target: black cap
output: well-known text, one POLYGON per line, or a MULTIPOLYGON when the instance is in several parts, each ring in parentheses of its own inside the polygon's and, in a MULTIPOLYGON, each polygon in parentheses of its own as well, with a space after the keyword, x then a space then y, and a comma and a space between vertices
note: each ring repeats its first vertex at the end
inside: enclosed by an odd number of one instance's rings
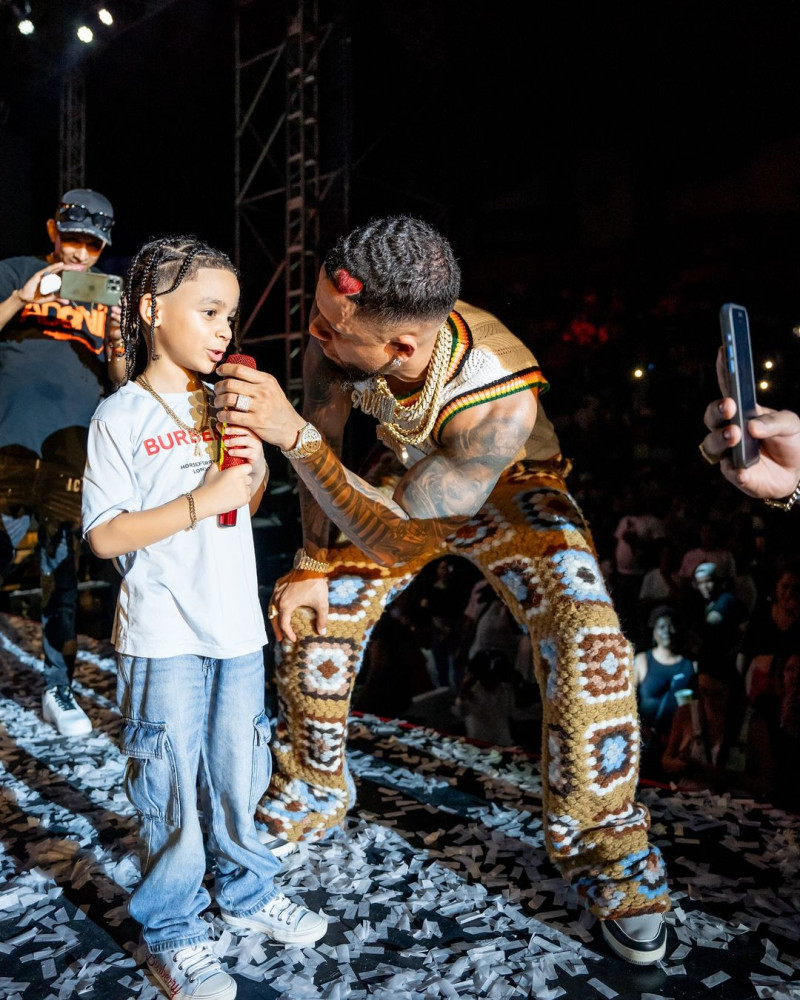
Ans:
POLYGON ((73 189, 64 193, 60 199, 55 219, 58 232, 62 234, 78 233, 91 235, 101 240, 107 245, 111 244, 111 229, 114 223, 114 212, 111 203, 102 195, 90 189, 73 189))

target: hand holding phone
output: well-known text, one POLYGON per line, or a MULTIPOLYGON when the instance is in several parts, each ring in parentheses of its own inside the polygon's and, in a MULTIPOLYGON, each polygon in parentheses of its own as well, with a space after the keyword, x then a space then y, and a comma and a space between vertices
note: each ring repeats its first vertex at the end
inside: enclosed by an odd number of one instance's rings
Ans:
POLYGON ((759 461, 759 444, 747 430, 747 422, 756 416, 756 398, 748 315, 745 307, 727 302, 721 307, 720 314, 724 369, 727 393, 735 401, 737 410, 732 422, 739 426, 741 433, 740 441, 730 449, 731 463, 736 468, 746 468, 759 461))
POLYGON ((57 272, 49 272, 43 275, 39 283, 39 294, 43 296, 49 295, 58 292, 61 286, 61 274, 57 272))

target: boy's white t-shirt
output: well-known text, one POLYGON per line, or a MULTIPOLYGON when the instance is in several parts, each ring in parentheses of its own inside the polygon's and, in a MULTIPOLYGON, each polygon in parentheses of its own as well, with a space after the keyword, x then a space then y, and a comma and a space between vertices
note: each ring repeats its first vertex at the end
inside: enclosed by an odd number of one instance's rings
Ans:
MULTIPOLYGON (((236 527, 219 527, 216 515, 199 520, 194 530, 184 529, 168 538, 113 560, 122 577, 112 639, 118 653, 159 659, 186 654, 226 659, 259 650, 267 641, 258 595, 256 567, 249 508, 239 508, 236 527)), ((216 457, 217 443, 208 429, 196 455, 195 445, 155 399, 135 382, 129 382, 99 404, 91 422, 83 487, 83 535, 124 511, 132 512, 155 508, 199 487, 208 467, 216 457)), ((164 400, 184 423, 191 426, 199 419, 187 394, 164 394, 164 400)))

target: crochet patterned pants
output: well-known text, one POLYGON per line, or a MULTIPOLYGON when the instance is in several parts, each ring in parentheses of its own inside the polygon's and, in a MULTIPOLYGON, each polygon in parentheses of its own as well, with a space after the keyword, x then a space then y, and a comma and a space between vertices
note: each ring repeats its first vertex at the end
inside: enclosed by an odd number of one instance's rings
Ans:
POLYGON ((540 466, 517 464, 502 477, 480 512, 439 547, 400 566, 380 567, 351 546, 331 552, 330 615, 326 636, 316 635, 310 610, 301 608, 292 615, 297 643, 283 642, 275 674, 281 718, 274 743, 275 769, 268 793, 256 809, 256 821, 284 839, 315 841, 341 822, 356 796, 345 758, 348 710, 353 686, 371 630, 387 604, 403 590, 425 564, 446 554, 463 556, 479 568, 530 635, 536 676, 543 703, 542 746, 543 819, 548 854, 562 875, 576 886, 594 915, 604 920, 669 909, 664 864, 659 850, 648 842, 649 814, 635 799, 639 759, 639 731, 630 646, 623 635, 596 560, 591 536, 560 475, 540 466))

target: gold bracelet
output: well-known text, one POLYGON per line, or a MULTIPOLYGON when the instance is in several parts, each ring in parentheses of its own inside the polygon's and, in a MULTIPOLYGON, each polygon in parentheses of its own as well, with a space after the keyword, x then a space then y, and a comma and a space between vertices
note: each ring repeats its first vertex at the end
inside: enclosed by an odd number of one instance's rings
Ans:
POLYGON ((303 570, 315 572, 323 574, 328 574, 332 567, 331 563, 315 559, 308 555, 302 547, 296 552, 293 564, 293 568, 297 570, 303 570))
POLYGON ((764 499, 764 503, 769 507, 787 512, 791 510, 794 505, 800 500, 800 483, 799 481, 793 492, 785 500, 778 500, 767 498, 764 499))
POLYGON ((197 517, 194 497, 192 491, 185 494, 188 501, 190 516, 190 530, 195 530, 197 523, 197 517))
POLYGON ((112 342, 110 342, 112 355, 116 357, 125 357, 126 353, 126 349, 123 341, 122 339, 112 342))

